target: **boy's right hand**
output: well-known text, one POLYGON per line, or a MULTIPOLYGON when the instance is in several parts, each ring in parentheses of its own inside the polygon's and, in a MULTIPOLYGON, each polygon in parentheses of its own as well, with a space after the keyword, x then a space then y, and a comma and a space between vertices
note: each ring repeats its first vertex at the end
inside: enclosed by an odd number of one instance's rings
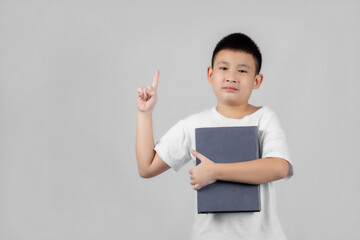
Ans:
POLYGON ((149 86, 144 88, 140 87, 138 88, 137 93, 137 108, 139 112, 148 113, 152 113, 153 110, 156 104, 157 98, 157 92, 156 94, 158 84, 159 74, 159 70, 156 70, 156 71, 152 85, 149 86))

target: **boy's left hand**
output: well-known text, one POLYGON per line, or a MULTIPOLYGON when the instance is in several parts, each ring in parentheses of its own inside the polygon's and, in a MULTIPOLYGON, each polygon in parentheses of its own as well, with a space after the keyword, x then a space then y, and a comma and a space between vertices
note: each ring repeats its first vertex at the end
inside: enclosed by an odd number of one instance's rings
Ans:
POLYGON ((205 156, 194 150, 190 152, 197 158, 201 161, 201 163, 189 171, 191 181, 191 185, 194 185, 193 190, 198 190, 205 186, 215 182, 217 179, 216 180, 214 169, 215 171, 216 164, 205 156))

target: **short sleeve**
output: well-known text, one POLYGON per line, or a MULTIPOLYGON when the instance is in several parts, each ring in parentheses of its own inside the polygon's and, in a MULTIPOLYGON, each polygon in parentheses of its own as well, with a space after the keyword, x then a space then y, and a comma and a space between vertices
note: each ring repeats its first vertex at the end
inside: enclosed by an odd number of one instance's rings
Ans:
POLYGON ((268 119, 265 129, 263 131, 262 138, 260 142, 262 151, 262 158, 273 157, 286 159, 289 163, 289 169, 288 174, 286 178, 290 178, 294 174, 293 165, 291 159, 290 159, 288 147, 286 141, 286 137, 284 132, 280 125, 280 123, 275 113, 273 111, 268 119))
POLYGON ((162 160, 168 164, 172 168, 177 171, 183 166, 191 159, 190 152, 190 140, 186 133, 183 120, 178 121, 172 128, 170 128, 166 134, 156 142, 154 150, 158 153, 162 160))

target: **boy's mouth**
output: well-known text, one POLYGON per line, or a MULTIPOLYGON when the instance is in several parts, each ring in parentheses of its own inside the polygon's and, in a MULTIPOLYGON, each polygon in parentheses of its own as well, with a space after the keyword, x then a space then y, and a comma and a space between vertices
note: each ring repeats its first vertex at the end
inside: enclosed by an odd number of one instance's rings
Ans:
POLYGON ((224 90, 228 92, 233 92, 239 90, 237 88, 228 86, 227 87, 223 87, 224 90))

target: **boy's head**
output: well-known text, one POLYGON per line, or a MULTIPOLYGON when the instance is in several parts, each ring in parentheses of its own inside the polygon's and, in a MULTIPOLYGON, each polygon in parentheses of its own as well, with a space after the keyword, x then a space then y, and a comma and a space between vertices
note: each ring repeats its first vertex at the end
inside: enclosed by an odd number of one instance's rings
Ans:
POLYGON ((233 33, 229 35, 224 37, 216 46, 213 52, 211 63, 211 67, 214 67, 214 62, 217 55, 221 50, 229 50, 243 52, 250 54, 251 54, 254 59, 255 65, 255 74, 261 73, 260 72, 262 62, 262 58, 261 53, 258 47, 252 39, 246 35, 241 33, 233 33))
POLYGON ((253 89, 258 89, 262 82, 264 76, 260 73, 261 63, 261 54, 258 47, 256 45, 248 36, 240 33, 234 33, 223 38, 217 45, 213 53, 212 61, 212 65, 207 68, 207 72, 208 80, 211 84, 218 101, 218 105, 237 106, 245 106, 247 105, 253 89))

